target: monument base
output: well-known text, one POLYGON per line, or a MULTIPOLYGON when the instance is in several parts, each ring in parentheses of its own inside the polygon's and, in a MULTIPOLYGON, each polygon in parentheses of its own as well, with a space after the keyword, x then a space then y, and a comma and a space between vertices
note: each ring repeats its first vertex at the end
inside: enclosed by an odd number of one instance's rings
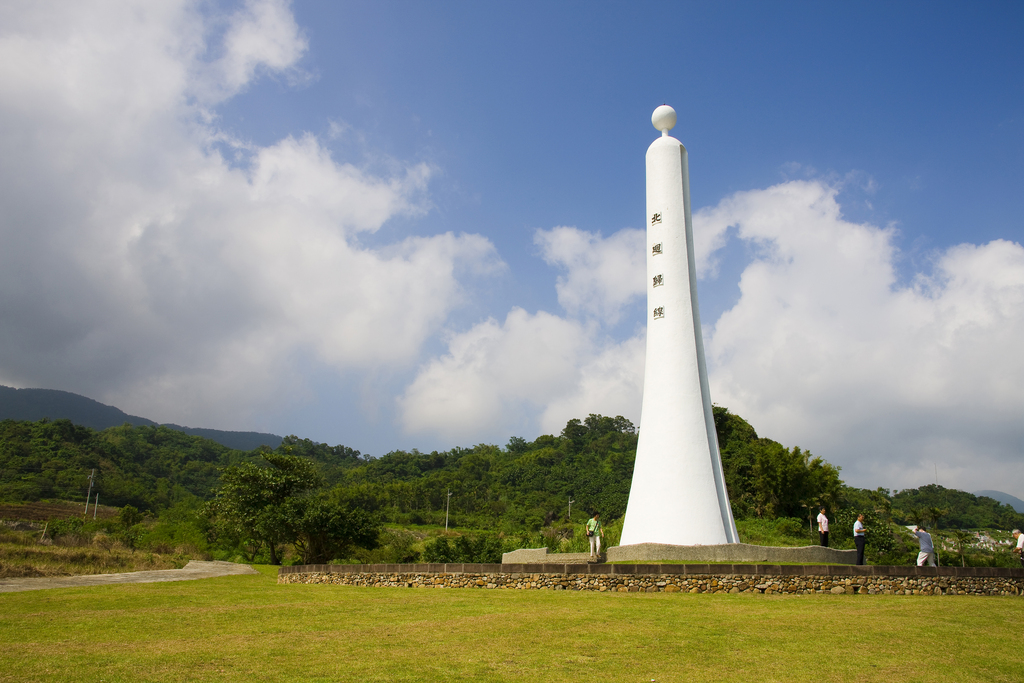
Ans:
MULTIPOLYGON (((839 564, 854 565, 856 561, 856 550, 841 550, 819 546, 789 547, 758 546, 740 543, 715 545, 682 546, 651 543, 609 547, 603 559, 608 562, 654 563, 667 561, 671 562, 753 564, 839 564)), ((587 553, 549 553, 547 548, 517 550, 503 555, 502 564, 526 564, 543 563, 566 564, 586 564, 593 561, 587 553)))
POLYGON ((538 548, 520 549, 502 554, 502 564, 530 564, 547 563, 570 564, 588 564, 596 561, 587 553, 549 553, 547 547, 538 548))

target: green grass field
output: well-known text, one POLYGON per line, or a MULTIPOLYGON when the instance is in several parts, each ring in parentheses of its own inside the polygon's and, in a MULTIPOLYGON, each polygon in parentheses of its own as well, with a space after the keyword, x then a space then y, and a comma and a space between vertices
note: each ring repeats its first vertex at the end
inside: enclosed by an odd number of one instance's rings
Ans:
POLYGON ((276 584, 276 569, 264 567, 260 576, 242 576, 174 583, 127 585, 0 594, 0 681, 440 681, 464 679, 492 681, 886 681, 1019 681, 1022 677, 1021 598, 957 597, 700 595, 366 588, 276 584))

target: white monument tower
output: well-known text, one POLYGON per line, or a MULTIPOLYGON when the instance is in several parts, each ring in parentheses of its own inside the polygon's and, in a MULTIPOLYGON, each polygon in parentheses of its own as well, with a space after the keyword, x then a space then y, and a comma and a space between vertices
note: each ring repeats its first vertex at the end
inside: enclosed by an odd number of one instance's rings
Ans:
POLYGON ((620 545, 651 543, 678 545, 712 545, 739 542, 726 490, 710 398, 697 297, 686 148, 667 132, 676 125, 676 112, 665 104, 654 111, 651 122, 663 134, 650 145, 646 155, 647 197, 647 310, 648 326, 644 392, 635 466, 620 545))

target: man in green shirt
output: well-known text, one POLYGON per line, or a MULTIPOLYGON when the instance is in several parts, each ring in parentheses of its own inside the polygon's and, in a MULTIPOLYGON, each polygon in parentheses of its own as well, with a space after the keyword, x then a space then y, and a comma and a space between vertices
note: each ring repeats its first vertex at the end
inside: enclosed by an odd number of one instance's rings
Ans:
POLYGON ((603 536, 603 527, 599 519, 599 513, 595 512, 592 518, 586 523, 586 528, 590 543, 590 554, 592 558, 600 557, 601 549, 601 539, 603 536))

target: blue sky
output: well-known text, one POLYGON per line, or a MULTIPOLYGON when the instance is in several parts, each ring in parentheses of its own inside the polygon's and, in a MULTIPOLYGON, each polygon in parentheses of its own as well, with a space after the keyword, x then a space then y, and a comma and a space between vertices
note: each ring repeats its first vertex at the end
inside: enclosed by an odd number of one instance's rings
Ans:
MULTIPOLYGON (((731 192, 778 182, 785 164, 799 163, 825 173, 864 172, 879 183, 873 211, 850 208, 867 217, 899 221, 906 238, 942 245, 962 240, 967 231, 984 240, 1020 234, 1021 89, 1024 78, 1019 37, 1024 12, 1014 3, 865 3, 856 7, 822 3, 553 3, 297 3, 294 12, 311 45, 303 64, 316 79, 300 89, 264 78, 221 109, 225 125, 264 145, 299 130, 325 131, 332 120, 341 119, 359 131, 373 148, 403 159, 422 159, 443 167, 444 175, 433 189, 439 210, 415 223, 424 231, 476 224, 501 226, 508 235, 553 223, 584 223, 607 232, 635 222, 642 193, 641 154, 651 134, 644 123, 653 106, 670 101, 680 113, 679 133, 695 158, 694 193, 710 203, 731 192)), ((503 253, 523 245, 495 234, 503 253)))
MULTIPOLYGON (((1019 37, 1024 14, 1014 3, 869 3, 855 7, 824 3, 457 3, 368 2, 364 3, 296 3, 295 16, 311 42, 302 64, 315 78, 303 88, 264 78, 220 109, 225 127, 264 145, 300 130, 325 135, 333 121, 343 120, 373 151, 438 166, 441 175, 431 184, 431 214, 385 224, 380 237, 454 230, 479 231, 493 241, 513 272, 493 298, 495 305, 553 309, 554 290, 535 281, 552 282, 555 274, 536 256, 531 234, 538 228, 567 224, 606 234, 637 224, 643 212, 643 151, 650 140, 649 111, 667 101, 679 111, 677 133, 693 159, 692 193, 697 206, 712 204, 731 193, 801 177, 852 177, 843 189, 843 213, 852 219, 896 226, 908 269, 937 247, 1002 238, 1023 240, 1024 64, 1019 37)), ((703 296, 703 308, 714 317, 739 295, 731 283, 718 283, 703 296)), ((346 138, 333 146, 341 157, 359 154, 359 145, 346 138)))
POLYGON ((73 390, 152 419, 195 426, 293 433, 378 455, 396 448, 442 449, 560 430, 567 418, 597 412, 640 418, 644 314, 642 258, 632 252, 644 223, 644 152, 656 135, 649 114, 663 102, 678 110, 676 136, 689 148, 703 318, 714 400, 748 418, 760 433, 840 463, 850 484, 913 487, 933 480, 970 490, 993 487, 1024 495, 1024 370, 1017 342, 1024 331, 1024 85, 1024 10, 1019 3, 693 3, 133 2, 98 1, 43 7, 13 2, 0 20, 3 216, 0 237, 0 384, 73 390))

